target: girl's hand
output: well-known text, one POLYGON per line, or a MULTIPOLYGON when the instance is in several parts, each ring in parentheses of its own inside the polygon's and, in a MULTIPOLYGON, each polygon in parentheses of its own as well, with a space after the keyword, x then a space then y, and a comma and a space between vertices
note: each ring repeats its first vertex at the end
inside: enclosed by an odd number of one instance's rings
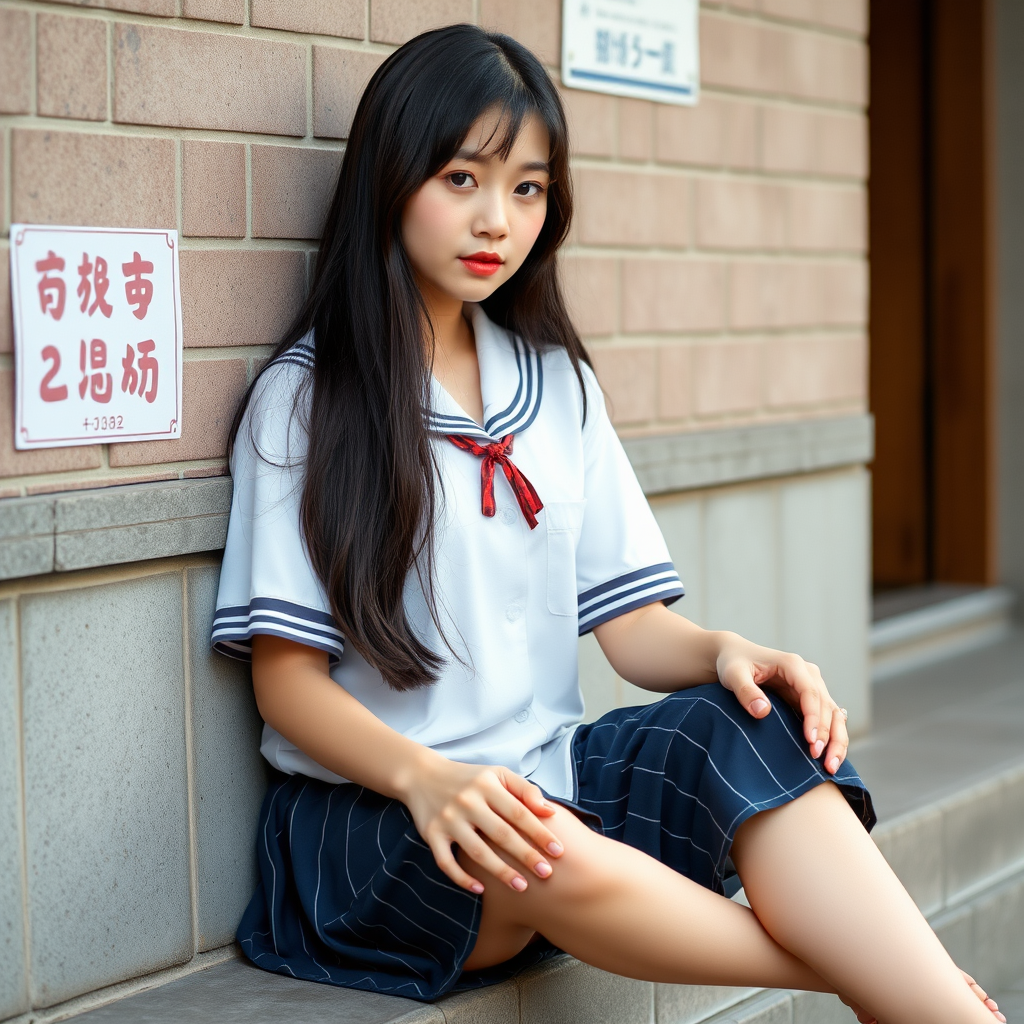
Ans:
POLYGON ((845 718, 829 694, 818 667, 794 654, 785 653, 756 645, 734 634, 724 634, 716 665, 721 683, 736 694, 738 700, 756 719, 764 718, 772 708, 762 686, 767 686, 775 690, 803 716, 804 733, 812 758, 817 759, 824 753, 824 768, 829 773, 834 775, 846 757, 849 741, 845 718))
POLYGON ((554 815, 554 808, 545 801, 539 788, 505 768, 460 763, 438 758, 419 774, 403 799, 410 811, 417 829, 430 848, 440 869, 458 885, 476 893, 483 893, 484 885, 460 867, 452 851, 452 844, 456 842, 466 856, 517 891, 524 891, 528 884, 522 872, 499 857, 483 837, 542 879, 553 873, 549 859, 562 855, 562 844, 538 818, 554 815))

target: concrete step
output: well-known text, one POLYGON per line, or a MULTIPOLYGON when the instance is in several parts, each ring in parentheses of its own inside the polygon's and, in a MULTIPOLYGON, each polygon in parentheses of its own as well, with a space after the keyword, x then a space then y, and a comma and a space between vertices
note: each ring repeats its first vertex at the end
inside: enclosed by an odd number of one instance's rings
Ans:
POLYGON ((880 682, 902 674, 990 644, 1007 636, 1011 630, 1015 595, 1003 587, 980 588, 946 585, 933 585, 884 594, 875 599, 874 618, 869 635, 873 681, 880 682))
MULTIPOLYGON (((855 744, 851 755, 874 794, 881 821, 874 833, 877 843, 956 960, 995 993, 1024 977, 1024 632, 1017 630, 1000 643, 876 687, 876 727, 871 736, 855 744)), ((504 1024, 853 1024, 854 1016, 833 997, 819 994, 654 984, 633 981, 593 969, 566 955, 503 985, 445 999, 431 1005, 308 983, 265 973, 236 958, 171 981, 167 973, 149 980, 150 989, 118 1000, 124 989, 106 991, 24 1019, 23 1024, 45 1024, 74 1015, 76 1024, 243 1024, 504 1024)))

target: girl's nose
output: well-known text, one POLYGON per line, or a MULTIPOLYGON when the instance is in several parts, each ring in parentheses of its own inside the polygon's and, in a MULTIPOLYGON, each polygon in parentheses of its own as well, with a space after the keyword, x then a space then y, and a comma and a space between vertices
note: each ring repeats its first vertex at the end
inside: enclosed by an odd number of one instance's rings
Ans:
POLYGON ((498 195, 487 196, 481 194, 481 203, 477 211, 473 229, 474 235, 486 236, 492 238, 504 238, 508 233, 508 212, 504 198, 498 195))

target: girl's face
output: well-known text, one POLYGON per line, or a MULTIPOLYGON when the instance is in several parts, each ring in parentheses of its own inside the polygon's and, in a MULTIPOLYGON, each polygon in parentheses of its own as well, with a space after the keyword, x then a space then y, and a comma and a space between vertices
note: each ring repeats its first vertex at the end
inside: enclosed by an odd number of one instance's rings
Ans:
POLYGON ((536 115, 528 116, 506 161, 493 152, 502 133, 496 131, 498 114, 485 114, 475 123, 455 157, 413 194, 406 204, 402 219, 402 240, 423 294, 430 304, 484 300, 513 275, 523 263, 543 227, 547 206, 549 140, 545 127, 536 115))

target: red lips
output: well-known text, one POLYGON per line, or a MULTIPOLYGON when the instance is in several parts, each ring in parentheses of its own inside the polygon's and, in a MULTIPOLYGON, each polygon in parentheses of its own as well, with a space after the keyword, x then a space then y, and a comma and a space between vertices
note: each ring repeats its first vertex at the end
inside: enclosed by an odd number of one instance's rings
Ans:
POLYGON ((499 270, 504 261, 497 253, 481 251, 465 257, 459 257, 460 262, 473 274, 479 276, 491 276, 499 270))

